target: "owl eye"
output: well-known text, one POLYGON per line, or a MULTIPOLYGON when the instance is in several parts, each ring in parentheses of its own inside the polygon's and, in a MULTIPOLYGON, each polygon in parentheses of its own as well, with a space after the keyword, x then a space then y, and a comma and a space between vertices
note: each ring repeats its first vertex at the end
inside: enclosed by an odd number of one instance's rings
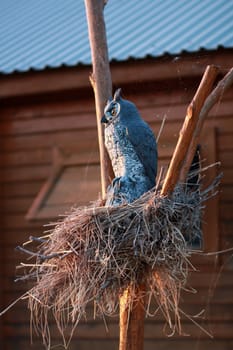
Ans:
POLYGON ((120 104, 118 103, 114 103, 112 106, 111 112, 110 112, 112 117, 114 117, 118 115, 120 111, 120 104))
POLYGON ((105 113, 104 113, 108 121, 110 121, 119 114, 120 110, 120 104, 115 102, 116 103, 111 103, 111 106, 107 105, 105 109, 105 113))
POLYGON ((111 111, 111 116, 116 116, 117 114, 117 108, 115 105, 111 111))

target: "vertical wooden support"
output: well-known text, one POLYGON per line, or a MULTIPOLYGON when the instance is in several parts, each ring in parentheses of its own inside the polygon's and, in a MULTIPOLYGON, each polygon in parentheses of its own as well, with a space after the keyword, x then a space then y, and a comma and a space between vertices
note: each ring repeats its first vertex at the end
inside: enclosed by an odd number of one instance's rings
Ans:
POLYGON ((103 12, 104 10, 105 0, 85 0, 86 13, 88 26, 89 38, 91 50, 93 72, 90 78, 94 92, 97 121, 100 158, 101 176, 101 181, 102 197, 105 197, 106 190, 111 172, 111 165, 104 144, 103 129, 101 125, 101 120, 106 102, 112 95, 112 85, 108 54, 105 25, 103 12))
MULTIPOLYGON (((110 162, 104 146, 103 130, 100 122, 107 99, 112 96, 112 87, 111 76, 108 58, 108 54, 105 27, 103 12, 106 0, 85 0, 86 13, 87 17, 90 44, 91 48, 93 71, 92 75, 90 79, 94 90, 95 98, 99 145, 100 154, 101 176, 102 196, 105 196, 106 190, 111 172, 110 162)), ((119 350, 143 350, 144 328, 144 312, 143 301, 142 299, 138 300, 136 293, 140 298, 141 294, 141 287, 139 287, 132 296, 132 292, 130 288, 126 290, 120 298, 120 341, 119 350), (132 305, 129 309, 128 305, 132 305)))
POLYGON ((139 287, 130 286, 125 290, 123 294, 120 298, 120 331, 119 350, 143 350, 144 342, 144 328, 145 304, 144 299, 145 289, 144 285, 137 286, 139 287))

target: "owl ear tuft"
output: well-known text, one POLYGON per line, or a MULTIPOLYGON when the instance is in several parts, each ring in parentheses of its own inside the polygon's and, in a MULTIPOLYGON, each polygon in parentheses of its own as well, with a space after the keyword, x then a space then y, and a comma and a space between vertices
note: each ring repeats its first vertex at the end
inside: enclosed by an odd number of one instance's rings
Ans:
POLYGON ((113 100, 116 101, 120 100, 121 96, 120 97, 121 93, 121 88, 120 88, 116 90, 114 96, 113 100))

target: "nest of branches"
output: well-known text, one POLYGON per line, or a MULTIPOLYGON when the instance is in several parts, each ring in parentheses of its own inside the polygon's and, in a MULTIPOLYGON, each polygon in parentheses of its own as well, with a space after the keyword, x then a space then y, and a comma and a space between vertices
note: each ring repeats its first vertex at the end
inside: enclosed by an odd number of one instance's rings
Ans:
POLYGON ((119 305, 119 298, 125 289, 130 286, 132 292, 142 282, 145 286, 143 298, 147 299, 146 312, 150 315, 150 303, 153 298, 157 301, 158 309, 162 311, 171 330, 181 332, 179 301, 181 289, 186 288, 188 272, 192 266, 189 259, 192 252, 190 243, 201 237, 201 210, 204 202, 213 192, 219 178, 207 189, 201 193, 199 186, 191 189, 184 185, 177 186, 171 197, 164 197, 154 190, 147 193, 133 203, 115 207, 109 207, 99 206, 97 202, 88 207, 74 209, 43 237, 36 239, 32 237, 31 241, 40 241, 36 252, 30 253, 36 258, 34 263, 29 264, 25 275, 18 279, 35 280, 34 287, 27 292, 32 318, 32 322, 37 332, 41 333, 45 343, 49 348, 50 338, 48 319, 50 313, 54 316, 59 330, 63 336, 68 325, 75 329, 80 319, 86 316, 86 308, 88 303, 94 303, 96 312, 101 315, 113 315, 117 313, 119 305))

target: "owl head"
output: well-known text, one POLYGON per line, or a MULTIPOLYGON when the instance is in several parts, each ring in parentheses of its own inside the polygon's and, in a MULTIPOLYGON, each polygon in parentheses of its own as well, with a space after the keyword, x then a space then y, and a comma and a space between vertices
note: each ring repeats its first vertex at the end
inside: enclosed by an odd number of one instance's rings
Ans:
POLYGON ((104 111, 104 115, 101 120, 101 122, 105 124, 107 128, 107 126, 114 122, 120 122, 129 125, 129 123, 134 123, 139 120, 141 120, 142 121, 139 113, 135 104, 130 101, 126 100, 121 97, 121 89, 117 89, 112 100, 109 100, 106 105, 104 111))
POLYGON ((104 111, 104 115, 101 120, 101 123, 108 124, 112 122, 119 116, 121 108, 120 99, 121 99, 120 92, 121 94, 121 89, 117 89, 115 93, 113 99, 108 101, 105 107, 104 111))

